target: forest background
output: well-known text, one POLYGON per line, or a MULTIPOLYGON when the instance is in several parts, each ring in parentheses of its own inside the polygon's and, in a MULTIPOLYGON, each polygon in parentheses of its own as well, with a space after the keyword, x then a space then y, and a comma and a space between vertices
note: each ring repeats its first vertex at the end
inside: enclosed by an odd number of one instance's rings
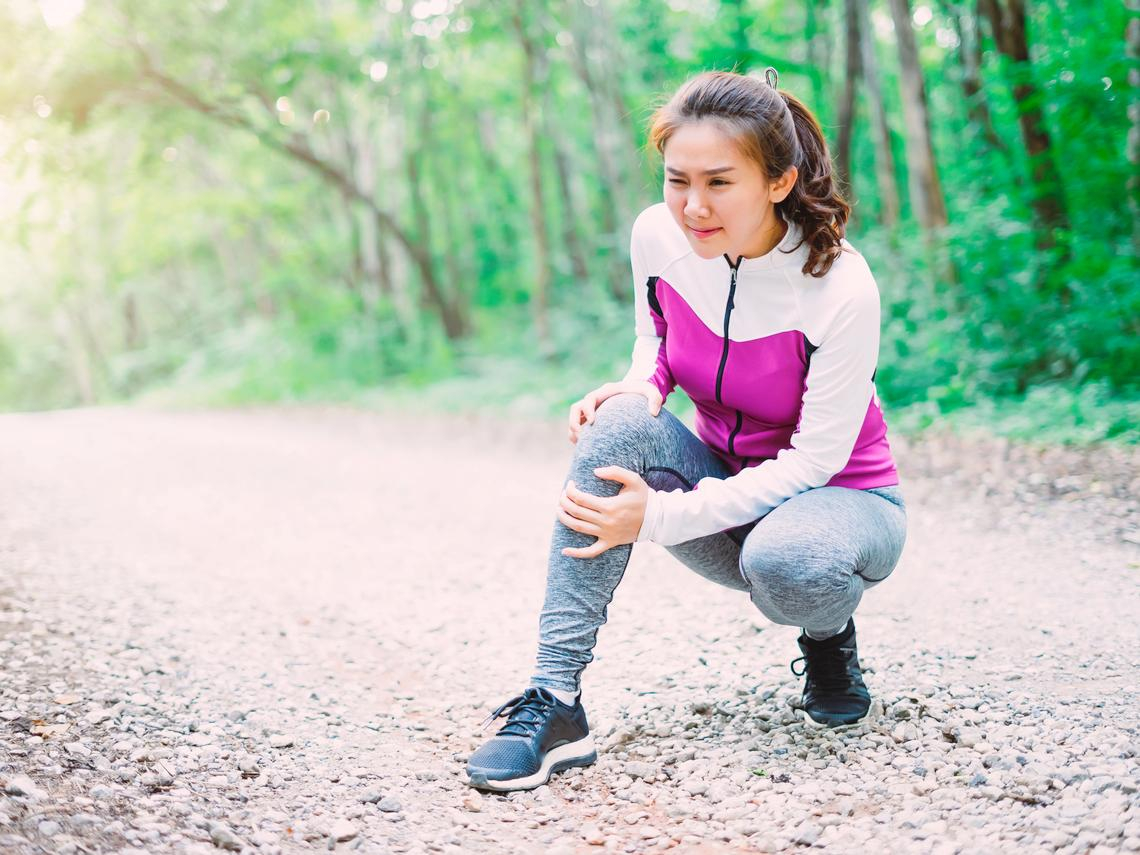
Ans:
POLYGON ((197 0, 165 4, 120 0, 5 0, 0 12, 0 408, 32 409, 131 401, 193 406, 305 400, 553 413, 626 369, 633 338, 628 233, 637 212, 661 199, 661 160, 645 149, 646 123, 655 106, 689 76, 703 70, 780 71, 780 84, 816 110, 855 210, 848 237, 869 261, 882 293, 883 329, 877 384, 893 425, 912 430, 943 423, 1064 442, 1140 440, 1140 0, 667 0, 197 0))

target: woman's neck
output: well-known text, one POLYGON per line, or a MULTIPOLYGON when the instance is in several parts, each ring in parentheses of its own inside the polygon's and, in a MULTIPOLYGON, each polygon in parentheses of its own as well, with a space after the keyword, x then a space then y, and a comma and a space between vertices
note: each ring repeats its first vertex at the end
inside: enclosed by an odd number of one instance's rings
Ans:
POLYGON ((782 241, 788 230, 788 226, 778 214, 775 214, 772 226, 764 231, 759 239, 748 249, 742 253, 744 258, 749 259, 761 257, 768 254, 782 241))

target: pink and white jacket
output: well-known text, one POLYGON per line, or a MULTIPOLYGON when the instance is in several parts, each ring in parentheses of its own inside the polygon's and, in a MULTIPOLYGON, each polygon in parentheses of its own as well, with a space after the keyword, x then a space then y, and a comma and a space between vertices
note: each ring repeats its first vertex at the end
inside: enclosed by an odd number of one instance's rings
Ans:
POLYGON ((809 246, 800 243, 801 229, 793 223, 778 246, 761 258, 700 258, 662 202, 643 211, 633 225, 631 243, 637 335, 627 379, 648 379, 666 398, 677 385, 684 390, 696 405, 696 435, 736 473, 725 479, 704 478, 690 491, 651 491, 638 540, 672 545, 752 522, 791 497, 814 487, 833 486, 865 489, 899 484, 874 383, 880 335, 880 306, 877 286, 864 259, 844 240, 845 251, 821 279, 802 274, 809 246))

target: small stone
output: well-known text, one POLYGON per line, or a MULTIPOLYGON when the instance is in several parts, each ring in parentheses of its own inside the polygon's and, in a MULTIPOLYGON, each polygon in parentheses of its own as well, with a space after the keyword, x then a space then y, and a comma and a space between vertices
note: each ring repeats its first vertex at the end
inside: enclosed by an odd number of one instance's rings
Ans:
POLYGON ((209 832, 212 843, 215 847, 233 851, 241 851, 242 845, 234 833, 226 826, 221 823, 214 822, 209 825, 209 832))
POLYGON ((238 765, 239 770, 244 777, 257 777, 261 771, 255 757, 248 755, 239 758, 238 765))
POLYGON ((270 737, 270 746, 275 749, 280 749, 290 747, 295 743, 293 737, 283 734, 275 734, 270 737))
POLYGON ((970 748, 977 746, 983 740, 983 734, 979 729, 975 728, 964 727, 958 729, 956 735, 957 743, 965 747, 970 748))
POLYGON ((364 803, 374 804, 380 801, 383 797, 383 792, 375 789, 371 789, 364 792, 361 797, 361 801, 364 803))
POLYGON ((805 822, 795 830, 794 842, 806 846, 812 846, 818 839, 823 830, 820 827, 811 823, 805 822))
POLYGON ((39 822, 38 829, 40 834, 49 837, 59 834, 62 828, 59 822, 49 820, 39 822))
POLYGON ((89 724, 96 725, 113 718, 115 714, 113 710, 105 708, 94 708, 84 718, 89 724))
POLYGON ((590 845, 600 846, 605 843, 606 837, 597 825, 592 823, 588 823, 582 826, 581 831, 582 836, 585 842, 590 845))
POLYGON ((45 793, 26 775, 15 775, 7 780, 4 786, 4 792, 9 795, 26 797, 32 799, 40 799, 45 797, 45 793))
POLYGON ((651 783, 655 780, 659 771, 655 765, 647 762, 635 761, 626 763, 624 771, 632 778, 637 779, 644 779, 651 783))
POLYGON ((353 824, 346 819, 338 819, 332 826, 329 836, 339 843, 353 839, 357 834, 357 830, 353 824))
POLYGON ((469 796, 464 799, 462 803, 465 810, 471 812, 482 812, 482 800, 475 796, 469 796))
POLYGON ((378 804, 378 809, 383 812, 390 813, 400 812, 402 809, 400 802, 394 797, 389 796, 381 799, 378 804))
POLYGON ((708 791, 708 784, 698 779, 690 779, 681 785, 684 790, 693 796, 706 794, 708 791))
POLYGON ((903 743, 919 739, 919 732, 917 727, 909 721, 901 721, 891 730, 891 735, 896 743, 903 743))

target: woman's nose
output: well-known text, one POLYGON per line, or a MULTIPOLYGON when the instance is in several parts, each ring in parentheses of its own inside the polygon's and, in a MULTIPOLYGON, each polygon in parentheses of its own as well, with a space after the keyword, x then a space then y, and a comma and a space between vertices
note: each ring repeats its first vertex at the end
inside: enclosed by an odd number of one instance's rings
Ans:
POLYGON ((700 195, 693 193, 688 196, 685 208, 685 214, 689 217, 697 220, 706 219, 709 215, 709 210, 704 200, 700 195))

